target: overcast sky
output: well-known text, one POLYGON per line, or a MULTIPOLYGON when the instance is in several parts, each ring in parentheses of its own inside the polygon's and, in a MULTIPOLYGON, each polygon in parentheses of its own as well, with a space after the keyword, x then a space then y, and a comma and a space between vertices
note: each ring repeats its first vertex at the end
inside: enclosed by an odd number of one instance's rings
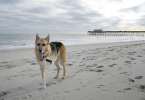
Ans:
POLYGON ((84 32, 97 28, 101 28, 105 30, 145 30, 145 0, 0 0, 0 33, 34 33, 36 32, 41 33, 58 32, 56 33, 71 32, 84 32))

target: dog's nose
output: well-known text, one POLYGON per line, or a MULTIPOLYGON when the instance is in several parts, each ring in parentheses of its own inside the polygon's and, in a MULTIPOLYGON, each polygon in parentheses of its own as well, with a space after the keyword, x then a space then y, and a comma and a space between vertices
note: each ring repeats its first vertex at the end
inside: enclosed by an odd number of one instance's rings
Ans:
POLYGON ((40 54, 42 51, 40 48, 39 50, 40 54))

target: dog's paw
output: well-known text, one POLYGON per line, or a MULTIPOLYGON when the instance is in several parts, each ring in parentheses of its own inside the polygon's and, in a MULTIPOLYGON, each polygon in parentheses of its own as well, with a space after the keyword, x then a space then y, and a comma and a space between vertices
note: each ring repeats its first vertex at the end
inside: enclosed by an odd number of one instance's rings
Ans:
POLYGON ((64 76, 60 79, 65 79, 69 76, 64 76))
POLYGON ((37 89, 42 90, 46 89, 46 86, 43 86, 37 89))

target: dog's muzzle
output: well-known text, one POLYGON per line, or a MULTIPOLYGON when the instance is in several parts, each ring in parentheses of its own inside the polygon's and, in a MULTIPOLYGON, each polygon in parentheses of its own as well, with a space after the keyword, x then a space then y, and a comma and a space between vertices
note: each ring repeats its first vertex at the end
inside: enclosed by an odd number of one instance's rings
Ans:
POLYGON ((40 61, 43 61, 45 58, 43 55, 40 55, 40 61))
POLYGON ((39 48, 40 57, 40 61, 42 61, 46 58, 44 52, 40 49, 39 48))

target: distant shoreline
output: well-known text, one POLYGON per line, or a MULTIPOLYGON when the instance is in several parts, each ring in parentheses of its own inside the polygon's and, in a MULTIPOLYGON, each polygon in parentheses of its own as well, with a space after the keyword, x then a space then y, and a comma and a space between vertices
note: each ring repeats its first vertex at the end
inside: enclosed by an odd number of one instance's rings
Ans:
POLYGON ((89 31, 87 32, 89 36, 90 35, 107 35, 110 36, 108 35, 115 36, 145 36, 145 31, 110 31, 96 30, 92 30, 94 31, 89 31))
MULTIPOLYGON (((60 41, 64 43, 66 45, 77 45, 94 44, 106 43, 119 42, 123 42, 134 41, 138 41, 145 40, 145 37, 141 35, 135 36, 125 35, 121 33, 122 34, 111 33, 110 32, 108 36, 107 34, 109 33, 97 33, 97 35, 96 36, 96 32, 93 37, 93 33, 92 35, 83 34, 85 35, 79 35, 81 34, 75 35, 61 35, 63 34, 55 35, 57 34, 50 35, 51 39, 50 41, 60 41)), ((25 48, 30 48, 34 47, 35 43, 35 35, 31 34, 20 34, 15 35, 9 34, 10 35, 4 34, 2 35, 0 35, 0 50, 5 50, 10 49, 10 50, 14 49, 25 48)))
MULTIPOLYGON (((102 33, 105 32, 136 32, 134 33, 139 32, 145 32, 145 31, 94 31, 99 33, 102 32, 102 33)), ((87 31, 90 32, 94 32, 92 31, 87 31)))
MULTIPOLYGON (((77 48, 80 48, 85 46, 90 47, 88 46, 93 47, 91 46, 95 45, 98 47, 96 48, 101 48, 115 46, 128 45, 132 44, 136 44, 145 43, 145 40, 140 40, 136 41, 132 41, 118 42, 102 43, 97 43, 83 44, 79 44, 75 45, 77 44, 71 45, 64 45, 69 48, 75 48, 73 47, 77 48)), ((35 46, 32 47, 22 48, 5 49, 0 49, 0 52, 6 52, 13 51, 11 52, 16 51, 22 51, 20 50, 25 51, 26 50, 27 51, 31 50, 35 48, 35 46)))

